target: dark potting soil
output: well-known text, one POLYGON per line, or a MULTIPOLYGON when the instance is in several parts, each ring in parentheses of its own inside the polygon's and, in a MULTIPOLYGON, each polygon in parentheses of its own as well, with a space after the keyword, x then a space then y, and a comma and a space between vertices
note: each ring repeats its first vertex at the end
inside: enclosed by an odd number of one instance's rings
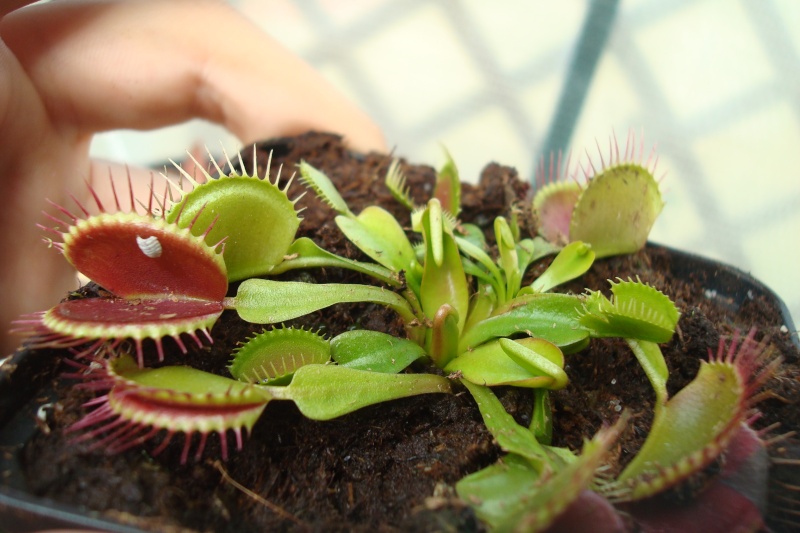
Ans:
MULTIPOLYGON (((63 429, 81 418, 92 393, 74 387, 75 381, 55 377, 52 385, 59 397, 42 428, 23 448, 22 457, 30 492, 148 530, 255 531, 307 530, 336 531, 420 531, 481 529, 472 512, 455 498, 452 486, 463 476, 495 462, 502 454, 485 428, 471 396, 456 385, 454 395, 427 395, 384 403, 326 423, 306 420, 290 402, 271 402, 241 450, 222 462, 218 439, 212 436, 201 460, 178 464, 184 440, 179 439, 153 458, 154 443, 113 456, 65 434, 63 429)), ((637 277, 669 295, 683 313, 674 339, 662 347, 670 371, 669 390, 672 395, 692 380, 709 349, 716 351, 720 337, 757 327, 786 361, 766 388, 757 427, 781 423, 772 436, 800 429, 798 353, 775 306, 759 295, 738 306, 725 305, 706 294, 702 275, 679 280, 670 275, 672 255, 657 246, 632 255, 598 261, 589 273, 560 290, 580 293, 586 288, 608 290, 608 279, 637 277)), ((623 408, 632 411, 631 425, 610 456, 612 473, 628 462, 640 446, 651 423, 654 394, 640 366, 623 340, 593 340, 589 348, 567 358, 568 387, 554 393, 554 445, 580 450, 583 440, 618 418, 623 408)), ((302 158, 323 171, 332 179, 354 212, 370 204, 382 205, 408 226, 408 212, 393 199, 382 182, 391 158, 375 154, 351 155, 337 136, 310 134, 260 145, 257 156, 261 176, 271 149, 273 177, 281 164, 286 180, 302 158)), ((464 186, 462 220, 481 225, 490 239, 493 219, 519 206, 529 190, 512 169, 492 163, 486 167, 477 186, 464 186)), ((212 330, 214 344, 181 354, 169 339, 165 364, 186 364, 225 375, 230 353, 240 341, 264 328, 243 322, 233 313, 225 313, 212 330)), ((355 327, 402 334, 402 326, 390 310, 371 304, 338 305, 290 323, 333 335, 355 327)), ((332 210, 309 193, 299 201, 304 219, 299 232, 335 253, 368 261, 336 228, 332 210)), ((424 204, 431 192, 436 171, 428 166, 403 165, 415 201, 424 204)), ((531 407, 529 391, 502 387, 497 392, 507 409, 521 423, 529 423, 531 407)), ((372 283, 358 273, 332 269, 285 274, 282 279, 307 279, 322 282, 372 283)), ((798 457, 797 440, 791 437, 771 446, 771 456, 798 457)), ((780 531, 781 510, 790 506, 774 497, 770 524, 780 531)), ((794 467, 774 466, 776 479, 791 482, 794 467)), ((99 289, 91 284, 72 297, 90 296, 99 289)), ((289 194, 298 197, 305 189, 295 180, 289 194)), ((528 276, 538 275, 547 266, 541 263, 528 276)), ((66 355, 56 352, 54 362, 66 355)))

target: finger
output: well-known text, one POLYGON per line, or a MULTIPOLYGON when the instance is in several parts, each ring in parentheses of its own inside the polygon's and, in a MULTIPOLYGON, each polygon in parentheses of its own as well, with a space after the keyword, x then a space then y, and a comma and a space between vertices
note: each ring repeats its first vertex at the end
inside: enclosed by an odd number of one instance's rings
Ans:
POLYGON ((55 123, 89 132, 121 128, 147 129, 201 117, 221 124, 246 143, 266 137, 318 129, 342 133, 354 149, 386 149, 378 127, 309 66, 266 35, 225 3, 213 1, 174 1, 108 2, 92 0, 78 3, 62 2, 31 6, 7 15, 0 27, 3 38, 16 55, 38 89, 55 123))
POLYGON ((13 11, 19 8, 31 4, 36 0, 0 0, 0 18, 13 11))

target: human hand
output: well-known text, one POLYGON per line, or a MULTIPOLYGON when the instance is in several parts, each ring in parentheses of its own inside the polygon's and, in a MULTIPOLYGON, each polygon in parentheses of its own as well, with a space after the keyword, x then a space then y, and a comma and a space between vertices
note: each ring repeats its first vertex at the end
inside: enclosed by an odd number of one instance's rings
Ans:
POLYGON ((20 340, 6 334, 11 321, 26 313, 47 309, 76 286, 74 272, 41 243, 41 232, 36 226, 46 198, 66 206, 69 193, 79 195, 92 175, 107 176, 106 164, 89 159, 89 146, 93 133, 115 129, 152 129, 200 117, 221 124, 246 144, 268 137, 295 134, 312 129, 341 133, 353 149, 364 151, 386 149, 378 127, 309 66, 268 37, 224 2, 211 0, 62 1, 19 8, 29 2, 14 0, 0 4, 0 183, 5 208, 0 209, 0 247, 4 255, 0 267, 0 288, 4 300, 0 310, 0 356, 13 350, 20 340))

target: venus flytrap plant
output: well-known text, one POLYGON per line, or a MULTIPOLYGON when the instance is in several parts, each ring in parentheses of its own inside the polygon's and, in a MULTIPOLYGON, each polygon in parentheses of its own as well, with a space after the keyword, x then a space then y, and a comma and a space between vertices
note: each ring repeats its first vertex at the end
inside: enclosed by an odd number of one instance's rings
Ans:
MULTIPOLYGON (((532 347, 498 341, 486 347, 490 363, 469 356, 462 361, 464 368, 450 363, 484 342, 520 332, 496 329, 503 312, 528 314, 525 334, 538 336, 532 321, 540 321, 543 329, 552 329, 552 310, 533 297, 545 297, 540 291, 581 273, 591 264, 591 251, 579 245, 566 249, 545 274, 545 282, 527 288, 528 295, 521 295, 521 279, 534 254, 532 241, 519 238, 519 230, 500 217, 494 223, 499 256, 496 263, 484 251, 477 231, 461 231, 461 241, 456 240, 458 206, 452 203, 460 197, 458 175, 451 161, 435 189, 449 205, 446 211, 436 197, 413 216, 424 246, 419 257, 397 221, 377 206, 354 215, 328 179, 310 166, 301 163, 301 178, 338 212, 337 223, 352 241, 383 267, 384 271, 325 252, 308 241, 292 241, 299 220, 293 204, 266 171, 264 179, 235 172, 229 160, 232 173, 214 178, 207 174, 205 185, 192 181, 192 190, 184 193, 179 186, 180 200, 168 205, 168 193, 160 203, 152 191, 146 213, 107 214, 98 200, 99 215, 92 215, 81 206, 85 221, 61 208, 70 219, 62 247, 66 258, 114 294, 108 301, 126 305, 124 318, 111 314, 107 324, 89 323, 82 315, 75 319, 78 329, 45 319, 35 323, 40 344, 70 345, 96 339, 86 354, 108 340, 114 347, 128 337, 136 341, 139 366, 143 365, 142 340, 152 338, 158 346, 159 358, 163 358, 161 339, 167 331, 181 344, 180 333, 210 327, 224 309, 235 309, 244 320, 257 323, 280 323, 343 302, 375 302, 395 310, 406 325, 408 335, 438 366, 469 375, 478 383, 485 382, 481 365, 491 367, 495 358, 507 362, 516 371, 494 381, 561 386, 566 384, 559 348, 544 346, 549 334, 532 347), (257 279, 243 280, 234 296, 226 296, 229 265, 235 272, 266 272, 312 266, 350 267, 383 281, 405 279, 408 285, 401 294, 376 286, 348 284, 315 284, 257 279), (211 215, 226 230, 226 245, 236 253, 224 264, 214 246, 203 245, 216 226, 199 233, 195 227, 211 215), (208 275, 216 292, 204 292, 207 279, 184 275, 183 265, 197 262, 196 256, 213 262, 208 275), (131 249, 135 242, 138 249, 137 261, 152 268, 120 272, 118 249, 131 249), (184 315, 198 306, 213 310, 203 322, 191 316, 180 329, 165 330, 162 322, 184 315), (234 199, 242 197, 259 216, 259 224, 248 223, 234 199), (489 301, 470 306, 471 291, 466 271, 478 278, 478 299, 484 295, 489 301), (293 266, 280 268, 286 253, 292 251, 293 266), (164 280, 162 263, 170 266, 168 284, 164 280), (262 224, 270 224, 274 231, 264 236, 262 224), (72 257, 87 257, 91 249, 92 264, 72 257), (98 243, 109 234, 109 243, 97 249, 98 243), (479 341, 462 346, 465 337, 479 341), (152 277, 161 284, 151 290, 152 277), (474 262, 461 255, 463 249, 474 262), (266 245, 271 255, 261 252, 266 245), (528 375, 521 380, 519 370, 528 375), (469 332, 464 330, 471 317, 469 332), (150 315, 158 311, 157 321, 150 315)), ((582 304, 579 297, 560 296, 560 319, 578 339, 560 345, 570 346, 587 340, 591 330, 579 326, 575 309, 582 304)), ((104 298, 63 304, 76 308, 106 307, 104 298)), ((347 348, 357 353, 362 339, 352 339, 347 348)), ((288 379, 289 371, 282 376, 266 373, 272 379, 288 379)))
MULTIPOLYGON (((180 343, 180 333, 202 327, 205 332, 224 309, 235 309, 244 320, 259 323, 279 323, 343 302, 376 302, 395 310, 407 326, 409 337, 419 343, 436 364, 443 368, 461 352, 476 347, 460 344, 469 318, 470 331, 489 331, 480 341, 511 334, 481 327, 489 318, 497 317, 496 308, 533 310, 528 301, 515 299, 521 291, 521 277, 535 255, 533 240, 520 240, 518 228, 499 216, 494 223, 499 256, 496 263, 486 252, 475 228, 460 229, 454 216, 460 192, 457 170, 451 160, 439 176, 435 190, 449 206, 446 211, 436 196, 414 214, 415 228, 422 234, 423 248, 419 257, 398 222, 384 210, 372 206, 355 216, 327 178, 314 168, 301 163, 301 178, 340 214, 335 220, 347 236, 386 270, 334 256, 306 240, 293 241, 299 220, 293 204, 278 186, 278 177, 271 183, 267 167, 264 179, 235 172, 230 161, 231 174, 227 175, 217 165, 218 179, 206 174, 207 183, 200 185, 184 172, 182 176, 193 183, 191 192, 175 186, 181 198, 168 206, 166 193, 158 217, 152 208, 156 193, 150 193, 147 213, 107 214, 98 201, 99 215, 90 216, 84 207, 85 221, 61 208, 72 223, 61 246, 67 259, 116 295, 110 301, 127 303, 125 320, 112 315, 111 324, 88 325, 82 316, 77 321, 78 331, 54 321, 41 321, 39 335, 41 343, 98 341, 92 348, 109 339, 116 345, 127 337, 136 340, 140 367, 143 363, 141 341, 149 337, 156 341, 162 359, 161 340, 165 330, 143 323, 142 313, 151 308, 150 299, 161 305, 175 304, 157 318, 166 320, 198 305, 213 308, 209 318, 167 331, 180 343), (234 280, 250 273, 278 272, 312 266, 340 266, 375 275, 377 279, 395 284, 402 277, 408 285, 401 295, 379 287, 348 284, 315 284, 248 279, 241 283, 235 296, 225 297, 226 277, 234 280), (148 291, 151 271, 138 269, 128 274, 108 267, 117 260, 117 240, 131 249, 134 241, 139 249, 138 260, 159 268, 169 257, 176 258, 184 240, 193 243, 192 254, 213 259, 214 292, 202 293, 207 280, 186 276, 173 258, 170 282, 148 291), (202 240, 216 239, 214 232, 224 231, 230 257, 223 265, 215 246, 203 247, 202 240), (97 235, 111 235, 115 240, 100 250, 92 249, 93 264, 75 258, 99 241, 97 235), (471 307, 467 271, 479 280, 476 300, 471 307), (217 224, 201 232, 195 229, 213 217, 217 224), (77 243, 71 234, 90 235, 77 243), (145 294, 147 306, 138 306, 138 298, 145 294), (246 212, 239 209, 239 200, 248 203, 246 212), (94 263, 107 266, 99 271, 94 263), (273 230, 265 234, 264 225, 273 230)), ((535 295, 585 271, 594 257, 588 247, 578 244, 563 251, 538 283, 524 290, 535 295)), ((573 325, 577 300, 568 296, 562 319, 573 325)), ((93 308, 105 305, 101 299, 65 305, 93 308)), ((550 359, 542 358, 541 363, 550 366, 550 359)))
MULTIPOLYGON (((573 352, 585 347, 591 337, 619 336, 642 344, 668 341, 680 315, 667 297, 650 287, 634 281, 612 284, 612 301, 597 293, 575 296, 545 292, 587 271, 596 256, 589 245, 577 241, 563 248, 543 274, 528 286, 522 287, 523 274, 537 258, 537 240, 521 238, 518 225, 498 216, 493 223, 498 257, 490 257, 482 232, 476 227, 460 223, 452 214, 461 208, 453 205, 446 211, 438 197, 431 198, 424 207, 417 206, 409 197, 404 178, 397 164, 391 164, 386 177, 394 196, 411 209, 412 228, 422 236, 422 244, 414 248, 399 222, 382 209, 369 207, 356 216, 323 173, 301 162, 301 179, 338 213, 336 224, 363 252, 399 276, 404 274, 411 279, 403 295, 417 315, 411 322, 406 321, 409 338, 419 343, 433 363, 446 371, 480 385, 508 384, 532 388, 562 389, 567 383, 562 350, 573 352)), ((459 198, 455 167, 450 160, 438 178, 434 191, 447 191, 446 198, 459 198)), ((640 359, 659 370, 660 353, 650 349, 640 359)), ((319 288, 305 287, 307 298, 319 288)), ((548 403, 547 394, 538 393, 542 404, 548 403)), ((344 299, 345 288, 331 287, 332 291, 341 290, 344 299)))
POLYGON ((237 272, 268 272, 291 246, 298 223, 294 204, 275 183, 257 178, 233 173, 202 184, 193 181, 193 189, 174 204, 168 204, 169 191, 159 201, 152 187, 144 213, 138 212, 131 192, 129 212, 123 212, 115 193, 116 213, 109 213, 94 194, 99 213, 93 215, 84 206, 77 204, 85 219, 60 206, 55 207, 67 220, 51 216, 57 226, 47 229, 64 239, 54 244, 74 267, 109 291, 106 297, 66 301, 50 310, 20 321, 19 327, 32 333, 34 346, 69 347, 90 344, 75 352, 80 356, 106 357, 85 369, 94 389, 108 392, 89 405, 99 407, 74 427, 92 438, 105 434, 95 444, 115 453, 167 432, 162 449, 177 431, 186 435, 182 460, 186 460, 193 434, 200 434, 199 456, 210 433, 218 433, 227 456, 226 432, 233 431, 240 448, 242 431, 250 429, 269 400, 292 400, 307 417, 323 420, 346 414, 367 405, 416 394, 450 391, 447 379, 429 374, 397 374, 415 358, 402 357, 403 367, 380 366, 380 373, 358 368, 364 351, 338 349, 342 365, 329 365, 331 350, 327 340, 303 330, 278 329, 253 337, 235 353, 230 369, 236 380, 185 367, 144 368, 143 340, 152 339, 161 361, 164 357, 162 338, 171 335, 185 353, 181 334, 187 333, 200 342, 194 331, 200 328, 211 342, 210 328, 225 309, 236 309, 243 318, 261 322, 281 322, 342 301, 375 301, 394 309, 408 321, 416 319, 406 300, 379 287, 340 285, 348 297, 328 286, 261 281, 243 282, 234 297, 227 297, 227 266, 221 256, 222 242, 206 245, 216 221, 222 219, 235 253, 229 265, 237 272), (245 197, 249 208, 260 214, 259 224, 233 224, 240 212, 233 198, 245 197), (120 348, 126 338, 135 341, 138 364, 120 348), (203 232, 194 230, 209 210, 215 216, 203 232), (260 224, 270 224, 273 231, 265 238, 260 224), (299 310, 286 304, 303 297, 299 310), (265 256, 261 246, 271 248, 265 256))
MULTIPOLYGON (((413 216, 415 229, 423 235, 422 251, 417 254, 399 222, 385 210, 370 206, 357 216, 351 212, 327 176, 305 163, 301 163, 301 178, 337 212, 336 223, 346 236, 367 255, 396 274, 404 276, 408 286, 403 295, 411 308, 416 311, 416 317, 406 324, 417 331, 411 331, 409 336, 425 347, 428 354, 439 366, 444 366, 454 355, 455 341, 466 320, 469 304, 469 290, 461 256, 453 233, 454 219, 449 211, 444 210, 438 198, 432 198, 424 208, 417 208, 413 216)), ((450 170, 438 182, 448 182, 448 186, 437 184, 435 189, 452 200, 461 194, 453 190, 453 183, 458 183, 454 165, 449 165, 450 170)), ((403 179, 394 165, 389 172, 395 196, 403 198, 403 179)), ((413 203, 408 197, 403 203, 412 208, 413 203)))
POLYGON ((636 456, 614 480, 599 487, 599 492, 622 509, 633 514, 647 531, 669 530, 673 522, 691 523, 701 530, 759 530, 764 528, 767 495, 768 459, 765 442, 749 426, 759 416, 755 410, 756 393, 777 370, 782 360, 772 355, 767 342, 755 342, 755 330, 742 338, 737 334, 727 344, 721 339, 716 355, 709 350, 708 362, 702 362, 696 378, 656 411, 649 435, 636 456), (660 495, 671 492, 689 494, 682 503, 669 505, 660 495))
POLYGON ((410 210, 411 229, 376 205, 354 214, 326 175, 303 161, 299 178, 336 212, 335 224, 373 263, 339 257, 306 238, 295 239, 300 215, 278 176, 235 169, 231 162, 201 184, 184 172, 192 190, 173 183, 161 198, 152 191, 143 214, 132 207, 111 214, 97 201, 98 215, 79 205, 80 216, 60 207, 52 231, 63 240, 54 243, 71 263, 111 293, 108 297, 66 302, 22 322, 38 346, 83 347, 78 353, 105 356, 81 368, 82 386, 105 393, 89 403, 91 413, 71 429, 95 447, 117 452, 160 437, 157 454, 179 433, 185 434, 181 461, 202 455, 208 435, 218 434, 225 458, 231 432, 238 449, 270 400, 290 400, 310 419, 327 420, 373 404, 412 395, 450 391, 449 380, 433 373, 403 373, 416 362, 432 363, 468 389, 499 446, 509 454, 502 461, 460 481, 456 489, 486 523, 499 530, 541 531, 582 501, 598 513, 619 519, 611 503, 632 506, 680 483, 714 461, 732 441, 747 440, 745 423, 753 392, 774 367, 750 338, 703 366, 696 380, 670 400, 667 393, 668 370, 658 345, 671 339, 680 315, 669 297, 636 279, 611 282, 609 296, 591 291, 578 295, 551 292, 554 288, 585 273, 597 257, 633 251, 642 245, 661 206, 650 163, 634 163, 630 138, 623 157, 614 141, 608 165, 599 172, 587 169, 588 185, 546 186, 533 202, 543 233, 557 243, 523 236, 515 214, 493 220, 494 247, 489 247, 482 228, 459 221, 461 191, 458 171, 450 158, 437 176, 433 196, 421 206, 411 199, 399 162, 391 164, 385 180, 394 197, 410 210), (650 436, 636 458, 614 481, 595 475, 627 422, 627 414, 585 444, 582 454, 554 446, 550 391, 569 387, 566 358, 585 348, 592 338, 624 338, 656 392, 655 417, 650 436), (210 328, 224 310, 235 310, 244 321, 274 326, 246 340, 230 355, 230 378, 179 365, 144 369, 143 341, 152 340, 163 359, 162 337, 171 336, 186 351, 180 336, 201 331, 211 341, 210 328), (353 330, 329 339, 315 332, 278 325, 339 303, 374 302, 393 310, 405 326, 406 339, 375 331, 353 330), (314 283, 257 278, 320 267, 350 269, 372 278, 376 284, 314 283), (504 385, 529 388, 534 399, 530 427, 520 425, 503 409, 490 387, 504 385), (525 274, 540 258, 558 252, 546 270, 531 282, 525 274), (125 338, 135 341, 135 357, 123 350, 125 338), (228 281, 242 281, 230 295, 228 281))
MULTIPOLYGON (((193 221, 217 220, 215 226, 206 236, 206 242, 210 244, 218 236, 224 236, 226 247, 224 257, 230 282, 268 275, 275 275, 300 268, 340 267, 362 272, 394 287, 401 286, 401 280, 379 265, 354 261, 334 255, 320 248, 309 238, 295 238, 301 220, 299 211, 295 206, 304 194, 290 200, 287 194, 295 175, 291 175, 281 189, 281 167, 277 170, 274 179, 270 181, 271 153, 263 177, 259 177, 254 148, 254 165, 250 173, 239 170, 227 156, 227 173, 210 157, 218 176, 213 176, 194 160, 195 167, 202 170, 204 181, 199 183, 178 165, 174 164, 181 176, 181 181, 173 186, 169 192, 179 196, 167 212, 166 218, 183 228, 186 224, 182 221, 191 216, 193 221), (190 182, 190 191, 184 190, 183 181, 190 182)), ((245 169, 242 157, 238 154, 239 169, 245 169)))

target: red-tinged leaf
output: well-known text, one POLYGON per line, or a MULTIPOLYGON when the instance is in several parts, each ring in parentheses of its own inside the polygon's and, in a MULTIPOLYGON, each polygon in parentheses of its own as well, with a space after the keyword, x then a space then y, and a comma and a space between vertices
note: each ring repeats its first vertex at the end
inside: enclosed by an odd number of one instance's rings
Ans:
POLYGON ((648 437, 639 452, 618 477, 615 483, 618 501, 633 501, 649 498, 684 483, 692 483, 727 450, 732 438, 740 432, 741 425, 751 408, 754 393, 775 370, 781 360, 772 356, 765 343, 759 343, 754 340, 755 331, 740 341, 737 334, 727 347, 721 340, 717 354, 711 356, 709 362, 703 362, 695 378, 657 411, 648 437))
POLYGON ((449 152, 445 148, 446 161, 444 165, 437 174, 433 195, 434 198, 438 199, 444 209, 456 217, 458 216, 461 208, 461 182, 458 170, 449 152))
POLYGON ((180 229, 162 220, 131 213, 97 215, 77 222, 64 236, 63 252, 66 258, 79 271, 115 295, 124 298, 139 298, 149 296, 192 298, 217 301, 222 301, 227 291, 227 275, 221 255, 203 242, 202 237, 193 237, 188 229, 180 229))
POLYGON ((546 531, 550 533, 572 533, 582 531, 596 533, 618 533, 627 531, 625 524, 621 516, 607 500, 598 494, 590 490, 583 490, 577 498, 570 504, 568 508, 559 515, 546 531))
POLYGON ((196 329, 213 324, 223 310, 222 301, 213 301, 178 299, 153 299, 129 300, 117 298, 92 298, 62 302, 46 312, 42 323, 52 330, 75 336, 86 337, 120 337, 143 338, 164 336, 196 329))
POLYGON ((570 241, 570 223, 574 207, 581 193, 581 188, 576 182, 558 182, 544 186, 535 196, 533 206, 539 228, 539 232, 547 241, 563 245, 570 241))
POLYGON ((92 441, 91 449, 103 449, 110 453, 118 453, 160 436, 164 436, 154 455, 164 450, 178 432, 185 434, 181 463, 186 463, 196 433, 201 437, 196 447, 195 461, 201 457, 209 434, 216 433, 220 438, 222 458, 227 458, 228 452, 227 433, 234 433, 237 449, 242 449, 243 431, 250 431, 272 397, 266 392, 236 380, 186 367, 164 367, 156 369, 139 369, 129 355, 123 355, 73 376, 85 378, 87 388, 94 390, 109 390, 107 394, 87 403, 93 410, 69 428, 70 432, 80 432, 79 441, 92 441))
POLYGON ((201 330, 211 343, 209 331, 224 309, 222 302, 173 298, 169 299, 149 299, 92 298, 63 302, 29 321, 32 346, 60 348, 74 347, 94 341, 89 347, 76 351, 77 357, 90 354, 106 341, 116 346, 125 339, 132 339, 135 343, 140 367, 144 357, 142 343, 145 339, 153 339, 160 361, 164 356, 162 338, 171 336, 184 353, 186 348, 181 338, 181 334, 188 334, 199 346, 202 342, 195 332, 201 330))
POLYGON ((727 447, 723 468, 718 477, 712 480, 704 490, 682 499, 664 497, 654 498, 627 507, 626 511, 631 513, 645 533, 682 533, 686 531, 701 531, 709 533, 732 533, 760 531, 764 526, 762 513, 766 507, 768 484, 769 458, 763 443, 751 429, 743 424, 727 447))

